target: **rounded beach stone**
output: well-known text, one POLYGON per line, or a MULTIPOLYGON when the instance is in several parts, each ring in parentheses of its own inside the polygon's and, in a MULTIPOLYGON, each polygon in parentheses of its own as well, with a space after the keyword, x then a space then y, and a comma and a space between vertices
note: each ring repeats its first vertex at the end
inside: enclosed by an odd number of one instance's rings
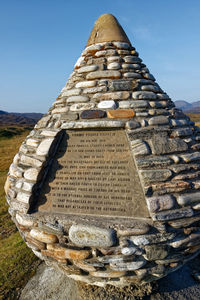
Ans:
POLYGON ((106 100, 108 101, 103 101, 98 104, 98 108, 105 109, 115 109, 116 108, 116 104, 115 101, 111 100, 106 100))
POLYGON ((35 222, 32 220, 23 215, 21 215, 17 213, 16 215, 16 219, 17 221, 20 225, 29 227, 33 226, 35 222))
POLYGON ((36 229, 31 229, 30 234, 34 239, 41 241, 45 243, 54 243, 58 242, 58 239, 56 235, 46 233, 40 230, 36 229))
POLYGON ((35 168, 30 168, 26 170, 24 174, 24 178, 31 181, 36 181, 39 173, 39 170, 35 168))
POLYGON ((70 228, 69 233, 69 237, 71 241, 75 244, 79 246, 84 246, 103 247, 110 247, 114 245, 116 241, 115 231, 111 229, 105 229, 93 226, 77 225, 72 225, 70 228))
POLYGON ((117 70, 121 68, 121 65, 120 64, 116 62, 114 62, 110 63, 107 67, 108 69, 113 70, 117 70))
POLYGON ((53 138, 49 138, 44 140, 43 140, 38 147, 36 151, 36 154, 39 155, 47 155, 51 146, 52 143, 54 139, 53 138))

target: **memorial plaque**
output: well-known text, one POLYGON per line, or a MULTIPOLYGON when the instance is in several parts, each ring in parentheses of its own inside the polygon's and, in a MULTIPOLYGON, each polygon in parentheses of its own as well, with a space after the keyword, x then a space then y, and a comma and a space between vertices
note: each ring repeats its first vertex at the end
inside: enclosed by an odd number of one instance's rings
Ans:
POLYGON ((43 188, 42 196, 40 194, 38 209, 40 211, 48 211, 53 213, 107 216, 149 217, 142 189, 126 135, 125 130, 72 130, 65 133, 59 146, 53 162, 43 188))

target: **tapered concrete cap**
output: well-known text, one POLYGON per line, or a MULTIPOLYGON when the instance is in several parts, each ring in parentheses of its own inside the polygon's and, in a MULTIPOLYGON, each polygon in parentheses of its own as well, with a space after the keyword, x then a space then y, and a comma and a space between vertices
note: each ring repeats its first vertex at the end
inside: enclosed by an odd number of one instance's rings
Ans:
POLYGON ((93 44, 105 42, 111 42, 115 41, 124 42, 131 44, 126 34, 116 18, 113 15, 109 14, 103 14, 96 21, 86 46, 87 47, 93 44))

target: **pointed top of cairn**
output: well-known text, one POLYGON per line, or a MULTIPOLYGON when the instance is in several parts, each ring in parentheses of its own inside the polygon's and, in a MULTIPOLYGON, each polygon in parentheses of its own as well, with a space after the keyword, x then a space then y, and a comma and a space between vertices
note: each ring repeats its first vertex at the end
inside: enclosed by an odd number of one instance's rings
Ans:
POLYGON ((126 34, 116 18, 111 14, 104 14, 99 17, 95 23, 95 24, 91 33, 88 41, 86 47, 91 46, 89 45, 105 42, 111 42, 115 41, 124 42, 131 44, 126 34))

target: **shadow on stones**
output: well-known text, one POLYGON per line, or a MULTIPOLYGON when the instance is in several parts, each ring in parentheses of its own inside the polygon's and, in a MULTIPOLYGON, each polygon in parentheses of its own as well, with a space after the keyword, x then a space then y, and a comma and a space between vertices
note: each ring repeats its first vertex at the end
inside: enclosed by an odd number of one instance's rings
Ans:
POLYGON ((39 207, 44 204, 47 203, 47 211, 49 207, 50 208, 52 204, 50 200, 47 196, 51 191, 52 190, 50 184, 52 182, 55 180, 57 171, 62 169, 64 167, 59 163, 58 159, 62 157, 66 152, 68 144, 69 136, 65 131, 62 132, 62 137, 60 141, 56 140, 54 142, 49 152, 49 156, 47 159, 45 166, 41 171, 41 173, 39 176, 40 180, 36 185, 35 192, 36 198, 35 196, 36 201, 35 202, 30 209, 30 213, 34 213, 39 211, 39 207), (38 185, 40 185, 39 189, 38 185))

